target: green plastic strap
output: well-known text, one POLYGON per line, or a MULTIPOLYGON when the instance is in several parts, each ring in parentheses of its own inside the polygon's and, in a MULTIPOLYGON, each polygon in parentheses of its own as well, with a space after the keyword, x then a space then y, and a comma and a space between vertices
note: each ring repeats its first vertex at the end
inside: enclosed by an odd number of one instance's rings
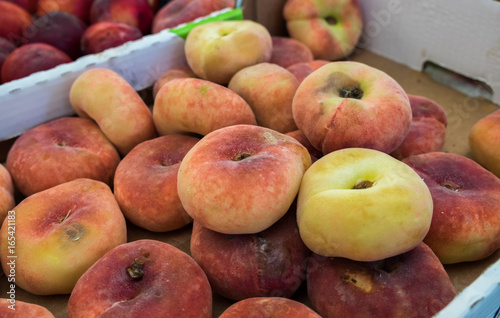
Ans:
POLYGON ((169 31, 174 33, 185 39, 191 30, 195 27, 202 24, 209 22, 219 21, 236 20, 243 20, 243 13, 241 8, 235 8, 217 15, 208 17, 196 22, 189 22, 182 26, 171 29, 169 31))

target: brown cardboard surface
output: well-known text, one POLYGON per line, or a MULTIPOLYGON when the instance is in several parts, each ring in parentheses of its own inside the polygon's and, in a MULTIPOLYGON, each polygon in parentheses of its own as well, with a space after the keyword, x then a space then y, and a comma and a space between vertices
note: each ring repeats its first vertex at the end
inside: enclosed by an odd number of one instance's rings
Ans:
MULTIPOLYGON (((468 97, 446 86, 434 82, 428 75, 414 71, 406 67, 366 51, 357 51, 350 59, 368 64, 384 71, 397 80, 408 93, 426 96, 434 100, 443 106, 447 112, 449 120, 449 125, 447 129, 447 138, 443 151, 469 156, 469 149, 467 139, 469 130, 476 121, 499 108, 485 99, 468 97)), ((471 283, 489 266, 500 258, 500 249, 495 254, 484 260, 476 262, 451 265, 445 267, 457 291, 460 292, 471 283)), ((191 226, 172 232, 162 233, 153 233, 128 224, 128 235, 129 241, 141 239, 154 239, 169 243, 189 253, 191 226)), ((46 296, 38 296, 29 294, 18 287, 16 291, 16 300, 35 303, 45 306, 57 317, 67 317, 66 310, 66 305, 69 295, 46 296)), ((214 317, 218 317, 221 312, 233 302, 218 295, 214 295, 214 317)), ((304 284, 298 291, 293 298, 309 305, 304 284)), ((0 297, 7 297, 8 287, 7 279, 4 275, 0 280, 0 297)), ((0 144, 0 152, 3 161, 12 141, 8 141, 0 144)))

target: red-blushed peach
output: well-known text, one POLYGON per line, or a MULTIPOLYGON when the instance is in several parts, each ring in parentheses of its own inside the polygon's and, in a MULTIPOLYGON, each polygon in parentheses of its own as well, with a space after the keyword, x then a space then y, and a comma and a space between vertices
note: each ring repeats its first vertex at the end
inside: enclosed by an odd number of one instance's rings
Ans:
POLYGON ((294 203, 287 213, 279 220, 264 231, 253 234, 228 235, 209 230, 194 220, 190 246, 191 255, 205 272, 214 291, 227 298, 234 300, 240 300, 251 297, 291 297, 303 283, 305 276, 307 260, 311 253, 301 240, 297 226, 295 205, 294 203))
POLYGON ((431 193, 419 175, 407 165, 385 153, 367 148, 347 148, 332 152, 315 161, 303 175, 297 202, 297 220, 302 240, 314 252, 320 255, 330 257, 343 257, 358 261, 374 261, 390 257, 409 251, 421 242, 428 232, 431 225, 433 206, 431 193))
POLYGON ((82 41, 83 50, 88 54, 93 54, 101 52, 107 49, 119 46, 127 42, 137 40, 142 37, 141 31, 135 27, 124 23, 112 21, 100 21, 102 22, 97 22, 91 25, 88 30, 83 36, 82 41))
POLYGON ((413 249, 403 254, 373 262, 358 262, 342 258, 327 258, 315 254, 309 259, 307 271, 307 285, 308 295, 313 308, 323 317, 385 317, 389 318, 410 317, 431 317, 447 305, 456 295, 455 289, 445 269, 431 249, 422 242, 413 249))
POLYGON ((62 11, 67 12, 74 15, 80 19, 86 24, 90 24, 89 16, 91 7, 94 0, 38 0, 37 7, 37 16, 40 18, 49 13, 58 11, 62 11))
POLYGON ((0 37, 5 38, 17 46, 22 45, 22 34, 25 28, 26 28, 33 22, 33 18, 28 11, 14 3, 6 1, 0 1, 0 21, 3 21, 0 25, 0 37))
POLYGON ((408 94, 409 99, 412 110, 412 122, 408 134, 398 148, 391 153, 392 156, 401 160, 412 155, 416 155, 431 152, 441 151, 445 141, 446 137, 447 116, 443 107, 436 102, 426 97, 408 94))
POLYGON ((332 62, 319 68, 302 81, 297 90, 293 100, 292 108, 294 120, 299 128, 315 148, 321 150, 324 155, 335 150, 354 147, 368 148, 388 153, 394 151, 403 141, 409 130, 412 119, 412 114, 408 96, 401 86, 389 75, 380 70, 359 62, 341 61, 343 62, 332 62))
POLYGON ((168 135, 143 142, 135 147, 125 156, 117 167, 114 182, 114 194, 126 219, 137 225, 150 231, 161 232, 179 229, 192 221, 191 217, 186 213, 180 201, 177 191, 177 175, 180 164, 185 155, 200 139, 182 135, 168 135))
POLYGON ((252 297, 236 302, 226 309, 218 318, 266 318, 270 317, 277 318, 322 318, 318 314, 304 304, 294 300, 282 297, 252 297))
POLYGON ((157 317, 186 317, 207 318, 212 317, 212 291, 205 273, 189 255, 172 245, 154 240, 143 239, 120 245, 108 252, 91 267, 78 281, 68 301, 68 314, 70 318, 109 317, 140 317, 146 315, 157 317))
POLYGON ((156 97, 161 87, 167 83, 171 80, 181 78, 196 78, 196 76, 188 66, 178 66, 180 67, 176 67, 169 69, 162 74, 155 82, 154 86, 153 87, 153 98, 157 98, 156 97))
POLYGON ((185 48, 186 59, 190 67, 198 77, 223 85, 228 83, 234 74, 245 67, 264 62, 269 62, 272 54, 272 39, 270 33, 262 24, 249 20, 236 20, 234 21, 218 21, 202 24, 195 27, 191 30, 186 39, 185 48))
POLYGON ((287 133, 285 134, 292 137, 301 143, 308 151, 310 153, 312 162, 313 162, 322 157, 323 155, 320 151, 313 147, 302 132, 300 130, 296 130, 287 133))
POLYGON ((109 250, 127 241, 127 231, 125 219, 109 187, 102 182, 88 179, 77 179, 31 195, 19 203, 5 219, 0 230, 0 258, 4 272, 8 272, 13 259, 8 256, 15 256, 15 282, 17 286, 32 294, 41 295, 69 294, 82 274, 109 250), (9 231, 12 231, 12 220, 15 224, 15 247, 8 243, 9 231))
POLYGON ((242 69, 233 76, 228 84, 228 88, 236 93, 240 96, 249 104, 255 115, 258 125, 272 129, 282 133, 286 133, 297 129, 292 113, 292 101, 299 84, 294 75, 279 65, 270 63, 259 63, 242 69))
POLYGON ((4 61, 10 53, 16 49, 16 46, 11 42, 5 38, 1 37, 0 38, 0 71, 4 62, 4 61))
POLYGON ((14 289, 14 299, 0 298, 0 317, 5 318, 25 318, 29 317, 44 318, 54 318, 54 315, 46 308, 42 306, 36 304, 18 300, 15 299, 15 286, 14 289))
POLYGON ((469 144, 472 157, 475 160, 484 167, 500 178, 500 111, 497 110, 476 122, 469 132, 469 144))
POLYGON ((157 134, 151 112, 140 96, 128 82, 120 75, 112 70, 101 68, 97 68, 86 71, 77 77, 73 83, 69 93, 70 103, 80 117, 94 119, 104 134, 115 146, 121 155, 125 155, 134 147, 141 142, 154 138, 157 134))
POLYGON ((172 28, 181 24, 189 22, 201 17, 206 16, 213 12, 228 8, 234 8, 235 0, 172 0, 165 4, 155 15, 152 25, 152 33, 157 33, 165 29, 172 28))
POLYGON ((41 18, 37 19, 23 31, 23 37, 24 43, 45 43, 51 45, 64 52, 71 58, 74 60, 82 55, 81 43, 81 39, 87 27, 87 26, 84 22, 74 15, 63 11, 55 11, 45 15, 41 18))
POLYGON ((14 191, 14 187, 12 179, 10 173, 4 165, 0 164, 0 222, 4 222, 3 221, 7 215, 8 211, 10 211, 15 205, 14 191))
POLYGON ((417 172, 427 185, 431 192, 434 205, 434 210, 430 230, 423 241, 432 248, 443 264, 448 264, 473 261, 482 259, 490 255, 500 247, 500 179, 471 159, 461 155, 441 152, 432 152, 408 157, 402 160, 417 172))
POLYGON ((153 9, 147 0, 94 0, 90 9, 90 22, 93 24, 102 21, 113 21, 128 24, 140 30, 143 35, 151 33, 151 27, 154 15, 153 9))
POLYGON ((311 158, 306 148, 293 138, 264 127, 249 125, 234 125, 219 129, 204 136, 186 155, 180 165, 178 176, 178 193, 186 212, 196 221, 208 229, 226 234, 248 234, 260 232, 271 226, 285 214, 296 197, 303 174, 311 164, 311 158))
POLYGON ((38 126, 29 130, 20 136, 14 143, 8 153, 6 163, 18 190, 26 196, 33 194, 71 180, 82 178, 87 178, 101 181, 112 187, 115 169, 120 161, 120 157, 117 151, 95 123, 88 119, 73 117, 63 117, 38 126))
POLYGON ((283 8, 283 16, 286 22, 286 26, 290 37, 295 39, 303 43, 311 49, 315 59, 338 60, 346 57, 350 55, 354 49, 362 32, 363 24, 360 7, 357 0, 287 0, 283 8))
POLYGON ((314 60, 310 62, 303 62, 294 64, 287 67, 287 70, 291 72, 297 79, 300 83, 310 74, 322 66, 327 64, 331 62, 330 61, 324 60, 314 60))
POLYGON ((228 126, 239 124, 257 125, 254 113, 246 101, 236 93, 221 85, 206 80, 195 78, 179 78, 168 81, 158 92, 155 99, 153 109, 153 117, 156 128, 160 135, 194 133, 203 136, 215 130, 228 126))
POLYGON ((292 38, 281 36, 272 36, 272 41, 273 47, 271 59, 269 62, 280 66, 286 68, 294 64, 311 62, 314 58, 312 52, 306 45, 299 41, 292 38))
MULTIPOLYGON (((69 63, 73 61, 66 53, 50 45, 43 43, 33 43, 23 45, 17 48, 8 55, 3 64, 1 71, 1 81, 4 83, 25 77, 33 73, 50 69, 60 64, 69 63)), ((1 3, 5 1, 0 1, 1 3)))
POLYGON ((142 33, 135 27, 124 23, 112 21, 101 21, 93 24, 86 30, 82 36, 81 43, 84 54, 94 54, 99 53, 107 49, 119 46, 127 42, 137 40, 142 38, 142 33))

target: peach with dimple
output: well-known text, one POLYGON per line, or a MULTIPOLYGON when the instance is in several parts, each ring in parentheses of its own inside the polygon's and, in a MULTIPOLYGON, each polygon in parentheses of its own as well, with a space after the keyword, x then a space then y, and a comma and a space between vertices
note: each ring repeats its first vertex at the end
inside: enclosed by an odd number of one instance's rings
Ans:
POLYGON ((441 152, 431 152, 404 158, 403 162, 415 170, 425 182, 431 192, 434 206, 431 224, 429 231, 424 239, 425 243, 430 246, 443 264, 476 261, 487 257, 500 248, 500 179, 471 159, 460 155, 441 152))
POLYGON ((400 145, 408 133, 412 119, 412 112, 407 94, 396 80, 386 73, 380 70, 360 62, 341 61, 330 63, 319 68, 304 79, 299 86, 294 97, 292 105, 293 116, 297 126, 304 134, 313 146, 325 155, 333 151, 345 148, 367 148, 376 150, 386 153, 391 153, 400 145))
POLYGON ((264 127, 252 125, 233 125, 216 130, 203 137, 186 155, 182 161, 179 170, 177 187, 180 199, 187 213, 196 221, 213 231, 229 234, 248 234, 262 231, 276 222, 288 211, 297 194, 304 173, 311 164, 311 158, 306 148, 293 138, 264 127))
POLYGON ((185 53, 188 64, 193 71, 198 77, 223 85, 227 85, 235 73, 244 68, 253 65, 264 62, 269 62, 272 54, 272 41, 270 33, 262 24, 249 20, 236 20, 234 21, 218 21, 201 24, 193 28, 189 33, 186 39, 185 46, 185 53))
POLYGON ((205 273, 189 255, 172 245, 155 240, 142 239, 118 246, 107 253, 92 266, 78 281, 68 301, 68 317, 73 318, 96 317, 140 317, 144 316, 161 317, 187 317, 208 318, 212 317, 212 291, 205 273))
POLYGON ((76 179, 29 196, 14 207, 15 229, 15 252, 9 249, 8 239, 11 228, 8 221, 10 215, 5 219, 0 230, 0 258, 4 272, 9 272, 9 255, 16 254, 15 281, 17 286, 32 294, 41 295, 69 294, 82 274, 109 250, 127 241, 127 230, 124 218, 110 188, 102 182, 88 179, 76 179))
POLYGON ((7 165, 16 186, 20 192, 27 196, 66 182, 80 178, 87 178, 102 181, 111 187, 116 167, 120 161, 120 157, 117 151, 95 123, 88 119, 73 117, 63 117, 38 126, 27 131, 15 141, 7 156, 7 165))
POLYGON ((283 10, 283 16, 286 22, 286 26, 290 37, 300 41, 310 48, 315 59, 335 60, 339 60, 348 56, 352 53, 361 35, 363 28, 362 14, 357 0, 287 0, 284 5, 283 10))

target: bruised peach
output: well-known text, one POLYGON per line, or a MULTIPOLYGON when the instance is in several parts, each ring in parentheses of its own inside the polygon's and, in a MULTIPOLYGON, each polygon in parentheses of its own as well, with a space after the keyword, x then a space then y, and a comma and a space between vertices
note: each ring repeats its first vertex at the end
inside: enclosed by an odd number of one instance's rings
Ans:
POLYGON ((380 70, 359 62, 341 61, 330 63, 319 68, 304 79, 299 86, 294 97, 292 106, 293 116, 296 124, 315 148, 321 151, 325 155, 333 151, 345 148, 367 148, 376 150, 386 153, 391 153, 401 144, 409 130, 412 118, 412 114, 408 96, 401 86, 392 77, 380 70))
POLYGON ((455 297, 456 293, 448 275, 437 257, 427 245, 420 243, 417 247, 405 253, 393 257, 372 262, 359 262, 342 258, 328 258, 314 254, 309 260, 307 270, 307 285, 308 295, 314 309, 323 317, 395 317, 431 317, 442 309, 455 297))
POLYGON ((261 232, 253 234, 227 235, 210 230, 194 221, 190 249, 193 257, 205 272, 213 288, 218 294, 233 300, 240 300, 251 297, 269 297, 273 296, 286 297, 291 297, 301 285, 305 278, 305 267, 307 259, 311 253, 301 240, 297 226, 295 204, 289 212, 273 225, 261 232))

